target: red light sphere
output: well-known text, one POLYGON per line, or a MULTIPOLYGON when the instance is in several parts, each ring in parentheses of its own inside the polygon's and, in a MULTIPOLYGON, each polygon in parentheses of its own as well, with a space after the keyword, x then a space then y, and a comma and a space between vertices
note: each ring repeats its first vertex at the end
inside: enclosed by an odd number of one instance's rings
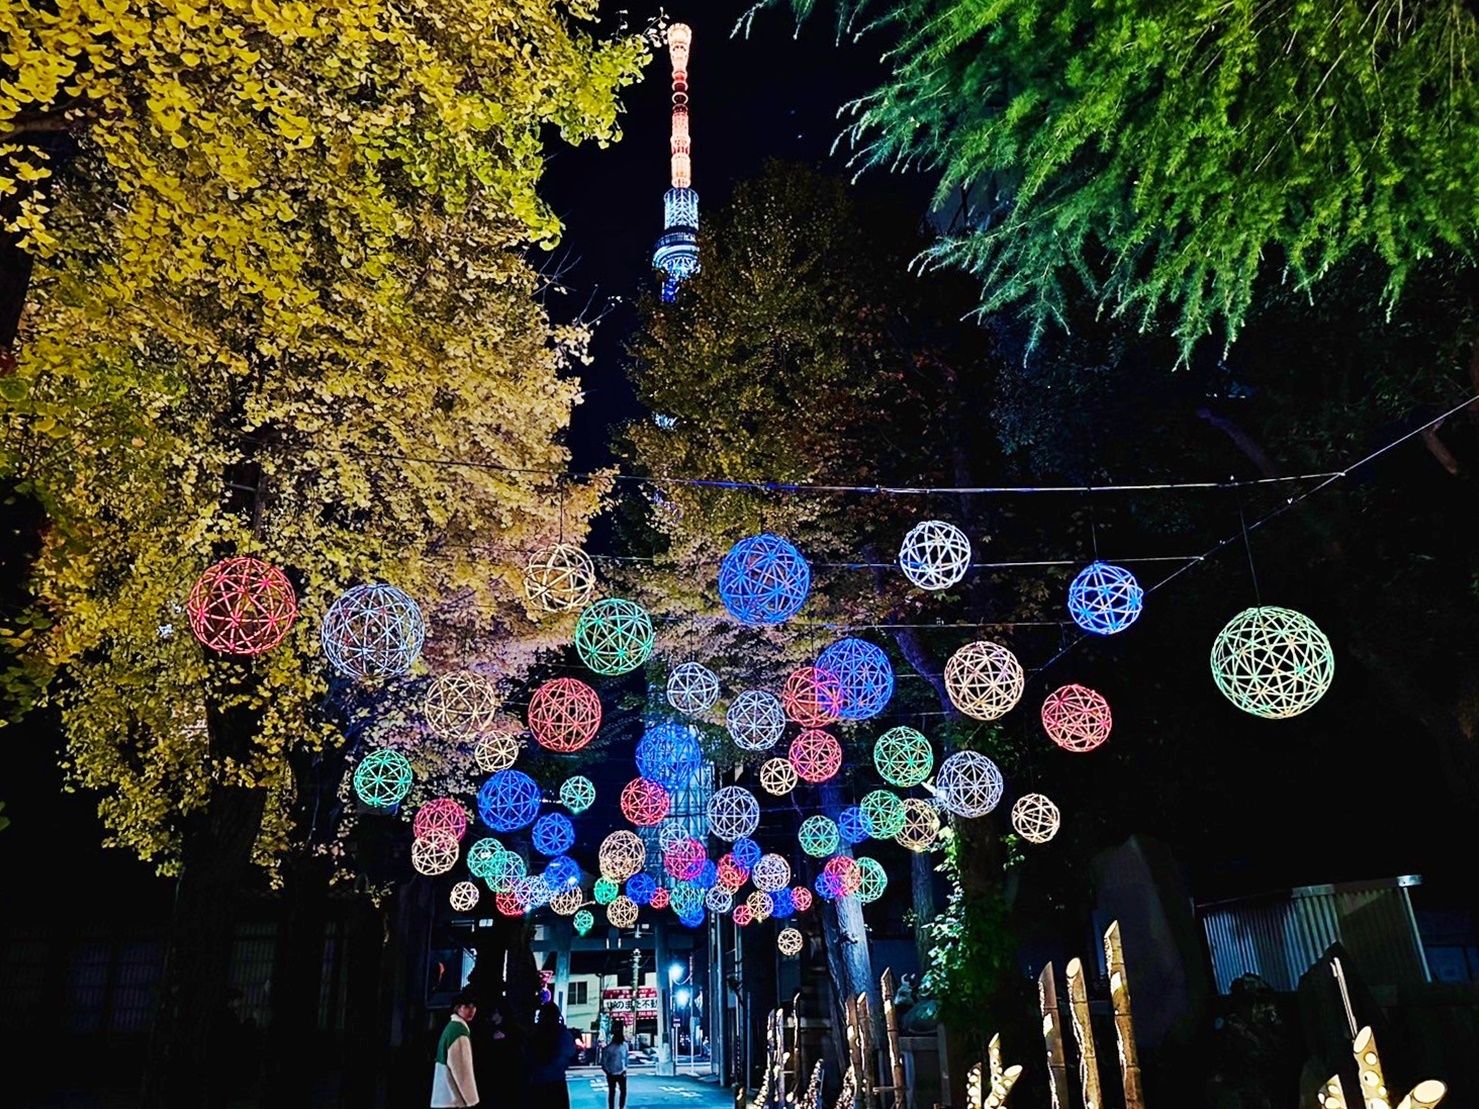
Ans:
POLYGON ((841 895, 845 896, 857 893, 862 888, 863 876, 861 868, 855 859, 847 856, 833 856, 825 865, 824 872, 833 876, 841 895))
POLYGON ((1074 683, 1057 689, 1045 699, 1041 712, 1043 727, 1052 741, 1065 750, 1081 753, 1094 750, 1108 739, 1112 724, 1112 715, 1106 699, 1094 690, 1074 683))
POLYGON ((468 821, 468 814, 458 802, 450 798, 443 797, 426 802, 417 810, 412 824, 415 838, 425 838, 434 832, 445 832, 458 841, 464 836, 468 821))
POLYGON ((195 582, 186 605, 191 631, 202 644, 224 654, 250 656, 263 653, 279 645, 286 636, 297 616, 297 605, 293 587, 281 570, 255 558, 239 557, 221 561, 208 568, 195 582))
POLYGON ((708 853, 702 841, 692 838, 685 838, 675 842, 663 854, 664 867, 670 876, 678 880, 689 881, 697 877, 702 871, 708 853))
POLYGON ((820 728, 839 719, 843 702, 843 691, 840 680, 832 671, 812 666, 804 666, 792 672, 787 678, 781 698, 786 717, 806 728, 820 728))
POLYGON ((666 909, 670 903, 670 893, 666 888, 660 887, 652 894, 649 904, 652 908, 656 910, 666 909))
POLYGON ((738 890, 750 876, 750 871, 739 863, 734 857, 732 853, 727 853, 719 859, 717 866, 717 881, 720 886, 732 891, 738 890))
POLYGON ((842 749, 837 739, 826 731, 813 729, 802 732, 792 740, 788 753, 789 761, 800 778, 810 783, 820 783, 833 777, 840 769, 842 762, 842 749))
POLYGON ((508 917, 522 917, 525 913, 525 908, 518 894, 512 891, 497 893, 495 900, 497 910, 501 914, 508 917))
POLYGON ((599 696, 593 688, 578 679, 564 677, 540 685, 531 698, 527 718, 530 731, 541 746, 559 753, 571 753, 582 749, 594 738, 601 724, 602 712, 599 696))
POLYGON ((640 777, 629 782, 620 795, 620 806, 623 813, 630 822, 639 827, 648 827, 659 823, 668 815, 670 799, 667 791, 660 783, 640 777))
POLYGON ((799 912, 806 912, 812 907, 813 899, 812 891, 804 886, 797 886, 792 888, 792 899, 795 910, 799 912))
POLYGON ((753 916, 752 912, 747 904, 740 904, 733 909, 732 916, 735 924, 742 927, 751 923, 753 916))

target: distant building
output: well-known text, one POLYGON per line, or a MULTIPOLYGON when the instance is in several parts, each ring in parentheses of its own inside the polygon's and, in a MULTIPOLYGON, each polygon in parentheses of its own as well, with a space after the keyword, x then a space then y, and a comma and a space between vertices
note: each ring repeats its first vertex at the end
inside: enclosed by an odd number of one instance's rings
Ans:
POLYGON ((673 300, 680 284, 699 270, 698 233, 698 195, 692 188, 688 100, 688 69, 692 32, 686 24, 673 24, 668 30, 668 44, 673 73, 672 115, 670 168, 671 186, 664 196, 665 228, 655 247, 653 262, 662 275, 662 296, 665 301, 673 300))

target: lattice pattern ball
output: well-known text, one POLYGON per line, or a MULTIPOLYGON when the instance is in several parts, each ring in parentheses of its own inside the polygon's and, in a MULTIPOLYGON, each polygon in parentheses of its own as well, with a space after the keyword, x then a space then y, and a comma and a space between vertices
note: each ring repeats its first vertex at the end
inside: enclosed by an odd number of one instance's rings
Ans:
POLYGON ((553 892, 541 874, 525 875, 515 883, 513 891, 518 900, 523 911, 527 913, 547 904, 553 892))
POLYGON ((773 905, 772 916, 780 920, 794 915, 795 907, 790 889, 780 889, 771 893, 773 905))
POLYGON ((773 796, 782 796, 791 792, 797 784, 798 776, 789 759, 773 758, 763 763, 760 769, 760 783, 765 792, 773 796))
POLYGON ((935 807, 927 801, 919 798, 908 798, 903 801, 903 824, 894 837, 897 842, 912 851, 921 852, 929 849, 936 841, 940 828, 939 814, 935 807))
POLYGON ((854 721, 873 718, 886 707, 893 694, 895 686, 894 671, 886 653, 873 643, 858 638, 845 638, 829 646, 818 658, 817 667, 836 676, 841 686, 842 696, 839 712, 842 719, 854 721))
POLYGON ((524 906, 516 891, 511 889, 498 892, 495 897, 495 905, 499 913, 505 917, 514 918, 523 916, 525 912, 524 906))
POLYGON ((364 804, 373 808, 392 808, 407 796, 413 784, 414 774, 410 761, 398 751, 388 748, 379 748, 368 753, 355 770, 353 784, 356 793, 364 804))
POLYGON ((650 656, 655 644, 653 625, 645 609, 633 602, 618 598, 607 598, 588 605, 578 617, 575 633, 575 644, 582 661, 596 673, 609 676, 627 673, 643 665, 650 656))
POLYGON ((539 818, 534 824, 532 832, 532 840, 535 850, 546 856, 561 856, 572 847, 576 838, 575 828, 569 818, 560 813, 549 813, 539 818))
POLYGON ((558 891, 551 896, 550 903, 551 910, 560 916, 572 916, 580 911, 585 899, 584 891, 578 885, 558 891))
POLYGON ((337 598, 326 613, 320 631, 321 644, 332 665, 342 674, 356 678, 376 678, 405 674, 410 670, 421 650, 425 637, 425 624, 420 608, 408 594, 393 586, 377 583, 354 587, 337 598))
POLYGON ((803 886, 798 886, 791 889, 791 896, 796 912, 806 912, 813 906, 813 896, 811 890, 803 886))
POLYGON ((492 774, 480 789, 477 799, 479 816, 488 827, 496 832, 510 832, 531 824, 537 817, 541 799, 541 791, 535 780, 520 771, 509 769, 492 774))
POLYGON ((543 873, 544 880, 552 892, 561 892, 580 885, 581 871, 579 864, 567 855, 559 854, 551 858, 543 873))
POLYGON ((971 818, 983 816, 994 810, 1001 800, 1004 784, 1000 770, 990 758, 978 751, 962 750, 946 758, 941 765, 935 780, 935 800, 939 806, 957 816, 971 818))
POLYGON ((531 698, 527 717, 530 731, 541 746, 559 753, 571 753, 583 749, 596 735, 602 721, 602 710, 599 696, 593 688, 578 679, 562 677, 544 683, 537 688, 531 698))
POLYGON ((784 857, 778 854, 770 853, 762 856, 750 873, 751 878, 757 889, 769 892, 774 892, 788 886, 791 880, 792 872, 790 865, 784 857))
POLYGON ((734 890, 723 885, 715 885, 706 892, 704 899, 705 908, 716 914, 721 915, 728 913, 734 906, 734 890))
POLYGON ((706 809, 709 832, 718 838, 733 841, 750 835, 758 827, 760 810, 758 802, 752 793, 740 786, 728 786, 716 791, 710 798, 706 809))
POLYGON ((1050 739, 1065 750, 1081 753, 1094 750, 1108 739, 1112 725, 1112 715, 1106 699, 1095 691, 1075 683, 1057 689, 1045 699, 1041 711, 1042 724, 1050 739))
POLYGON ((428 725, 435 734, 445 739, 457 741, 468 740, 493 730, 497 725, 499 698, 494 681, 468 670, 444 674, 431 683, 423 702, 423 713, 428 725))
POLYGON ((872 836, 882 839, 895 837, 902 828, 905 818, 904 802, 897 795, 885 790, 875 790, 864 796, 860 804, 872 827, 872 836))
POLYGON ((620 794, 620 806, 624 816, 633 824, 639 827, 649 827, 657 824, 667 816, 670 805, 669 793, 662 785, 647 778, 640 777, 630 781, 620 794))
POLYGON ((769 692, 758 690, 747 690, 740 693, 730 705, 726 714, 726 727, 730 735, 741 748, 754 751, 770 749, 778 742, 785 730, 786 720, 784 708, 780 700, 769 692))
POLYGON ((637 745, 635 753, 637 768, 642 776, 670 790, 683 789, 703 766, 703 753, 691 726, 667 723, 655 726, 647 731, 637 745))
POLYGON ((619 830, 608 835, 601 844, 598 852, 599 868, 602 876, 615 881, 624 881, 643 869, 646 861, 646 849, 641 838, 634 833, 626 830, 619 830))
POLYGON ((743 904, 736 905, 732 912, 732 919, 736 926, 743 927, 747 926, 752 922, 753 918, 752 913, 747 904, 743 904))
POLYGON ((666 686, 667 700, 674 709, 687 715, 699 715, 714 707, 720 692, 717 676, 701 663, 690 661, 679 664, 670 672, 666 686))
POLYGON ((435 831, 428 835, 416 838, 413 842, 411 855, 413 868, 420 874, 432 876, 448 873, 455 865, 460 853, 458 841, 447 832, 435 831))
POLYGON ((704 844, 695 838, 684 837, 663 850, 663 867, 671 877, 681 881, 690 881, 699 875, 707 858, 704 844))
POLYGON ((717 884, 731 890, 737 890, 750 878, 751 870, 741 865, 731 852, 724 855, 717 862, 717 884))
POLYGON ((675 913, 681 915, 702 908, 705 893, 691 884, 681 882, 673 887, 670 894, 671 906, 675 913))
POLYGON ((578 814, 589 808, 595 802, 596 792, 593 783, 584 776, 577 775, 566 779, 561 785, 558 796, 560 803, 572 812, 578 814))
POLYGON ((836 775, 842 765, 842 749, 837 739, 828 732, 816 729, 801 731, 791 742, 787 756, 799 778, 813 784, 825 781, 836 775))
POLYGON ((579 909, 572 918, 572 925, 577 934, 584 938, 594 926, 594 916, 588 909, 579 909))
POLYGON ((787 927, 779 932, 776 940, 777 948, 781 954, 787 957, 793 957, 799 954, 804 944, 802 933, 794 927, 787 927))
POLYGON ((513 767, 522 750, 522 727, 510 720, 500 718, 489 733, 478 738, 473 749, 474 760, 481 772, 488 774, 513 767))
POLYGON ((633 927, 637 922, 639 914, 639 906, 628 897, 623 895, 615 898, 607 907, 606 912, 608 921, 615 927, 625 929, 633 927))
POLYGON ((281 570, 255 558, 239 557, 221 561, 208 568, 194 583, 186 607, 192 633, 205 646, 221 653, 242 656, 261 654, 279 645, 287 635, 297 616, 296 596, 291 584, 281 570))
POLYGON ((706 858, 698 874, 693 880, 693 884, 701 890, 707 890, 717 884, 718 878, 717 864, 713 860, 706 858))
POLYGON ((959 582, 970 568, 972 555, 971 544, 966 534, 953 524, 938 520, 928 520, 915 525, 906 535, 901 545, 898 558, 901 570, 914 585, 929 590, 943 590, 959 582))
POLYGON ((742 623, 755 626, 780 623, 795 614, 805 602, 811 583, 810 567, 795 546, 782 537, 767 533, 744 539, 734 545, 721 562, 718 585, 722 602, 731 615, 742 623))
POLYGON ((828 901, 834 900, 843 894, 837 876, 824 870, 815 879, 814 885, 817 895, 828 901))
POLYGON ((1025 688, 1025 674, 1016 656, 1006 647, 985 640, 967 644, 956 651, 947 662, 944 672, 947 693, 953 705, 961 712, 975 719, 986 721, 998 719, 1013 708, 1019 701, 1025 688))
POLYGON ((839 814, 837 822, 840 840, 849 845, 855 845, 872 837, 873 833, 872 823, 866 812, 859 806, 846 806, 839 814))
POLYGON ((634 875, 628 880, 625 893, 639 906, 649 904, 657 888, 656 878, 644 871, 634 875))
POLYGON ((454 912, 465 913, 475 908, 480 898, 480 892, 473 882, 463 880, 454 884, 449 894, 449 903, 454 912))
POLYGON ((917 730, 906 726, 899 726, 886 731, 875 743, 873 757, 876 768, 883 779, 893 785, 906 788, 918 785, 928 778, 934 766, 934 752, 927 738, 917 730))
POLYGON ((467 850, 467 868, 474 876, 486 879, 491 868, 496 860, 506 850, 496 838, 486 837, 473 842, 467 850))
POLYGON ((763 891, 755 890, 750 893, 745 902, 750 911, 751 919, 756 922, 762 922, 770 917, 773 910, 773 902, 769 894, 763 891))
POLYGON ((820 858, 830 855, 837 849, 839 841, 837 826, 831 819, 822 815, 813 815, 805 819, 799 827, 798 838, 803 851, 810 856, 820 858))
POLYGON ((762 856, 762 851, 759 845, 754 840, 747 837, 741 837, 733 842, 732 853, 739 865, 751 870, 762 856))
POLYGON ((866 904, 874 902, 881 898, 887 887, 888 877, 884 867, 873 858, 864 856, 856 859, 861 876, 861 883, 857 892, 860 901, 866 904))
POLYGON ((840 719, 842 700, 842 686, 836 674, 813 666, 803 666, 792 672, 786 680, 781 699, 786 717, 806 728, 821 728, 840 719))
POLYGON ((659 887, 653 892, 650 902, 651 906, 655 909, 659 910, 668 908, 670 904, 670 892, 665 888, 659 887))
POLYGON ((505 850, 493 859, 486 869, 485 880, 491 889, 498 893, 513 890, 518 881, 527 876, 527 865, 521 856, 511 851, 505 850))
POLYGON ((1214 640, 1210 663, 1217 687, 1234 705, 1246 712, 1267 719, 1287 719, 1307 711, 1323 697, 1333 681, 1334 659, 1330 641, 1312 619, 1294 610, 1273 606, 1248 608, 1229 621, 1214 640))
POLYGON ((863 876, 858 862, 849 856, 837 855, 828 860, 824 867, 824 872, 833 875, 837 882, 837 888, 841 896, 850 896, 860 891, 863 881, 863 876))
POLYGON ((583 606, 589 601, 596 584, 594 563, 580 547, 561 543, 540 549, 533 554, 526 565, 524 580, 526 595, 531 602, 547 611, 567 610, 583 606))
POLYGON ((1071 617, 1079 627, 1094 634, 1111 635, 1125 630, 1141 615, 1144 603, 1144 591, 1133 574, 1125 568, 1095 560, 1081 571, 1069 586, 1068 606, 1071 617))
POLYGON ((423 804, 416 812, 413 822, 413 832, 416 837, 423 837, 434 831, 441 831, 452 835, 454 839, 460 840, 465 833, 468 822, 468 814, 461 804, 450 798, 443 797, 434 799, 423 804))
POLYGON ((598 905, 607 906, 619 896, 619 884, 610 878, 600 877, 593 883, 593 898, 598 905))
POLYGON ((1043 794, 1031 793, 1020 797, 1011 809, 1011 819, 1013 827, 1022 838, 1034 844, 1043 844, 1052 840, 1059 830, 1061 815, 1058 806, 1043 794))

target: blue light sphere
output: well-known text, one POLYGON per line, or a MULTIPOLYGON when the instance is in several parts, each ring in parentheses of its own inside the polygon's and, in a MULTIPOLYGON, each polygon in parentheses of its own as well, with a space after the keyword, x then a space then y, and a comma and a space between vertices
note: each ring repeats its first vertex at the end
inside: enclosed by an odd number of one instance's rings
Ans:
POLYGON ((690 929, 695 929, 703 925, 705 921, 705 914, 703 908, 701 907, 691 911, 679 914, 679 922, 690 929))
POLYGON ((870 838, 873 834, 871 818, 858 806, 848 806, 840 812, 837 822, 838 833, 842 841, 853 846, 870 838))
POLYGON ((649 905, 657 888, 657 884, 653 876, 645 872, 639 872, 631 877, 627 882, 625 892, 632 901, 640 906, 649 905))
POLYGON ((556 893, 579 885, 581 880, 581 867, 568 855, 558 854, 551 858, 543 873, 544 880, 550 889, 556 893))
POLYGON ((697 888, 706 891, 716 885, 718 880, 718 873, 717 864, 711 859, 707 859, 703 864, 698 874, 692 881, 697 888))
POLYGON ((779 919, 786 919, 793 915, 795 911, 794 897, 789 887, 774 891, 770 895, 773 903, 772 916, 779 919))
POLYGON ((683 789, 702 766, 703 754, 691 729, 684 725, 669 723, 650 728, 638 743, 636 749, 636 763, 641 776, 655 782, 670 790, 683 789))
POLYGON ((843 719, 856 721, 875 717, 886 707, 894 692, 895 680, 893 668, 885 652, 874 644, 858 638, 845 638, 829 646, 817 659, 817 668, 836 675, 842 689, 840 714, 843 719))
POLYGON ((535 850, 546 856, 562 855, 572 847, 576 837, 573 825, 567 817, 558 813, 551 813, 539 818, 535 823, 532 832, 532 840, 535 850))
POLYGON ((541 797, 540 786, 530 777, 519 770, 507 769, 494 774, 484 783, 477 796, 479 816, 486 825, 495 832, 510 832, 532 824, 538 815, 541 797))
POLYGON ((757 842, 747 837, 741 837, 732 842, 731 853, 735 861, 745 870, 752 870, 761 857, 763 852, 757 842))
POLYGON ((1068 593, 1068 608, 1074 622, 1086 631, 1100 635, 1111 635, 1125 630, 1141 615, 1144 602, 1144 591, 1130 570, 1096 560, 1081 571, 1070 585, 1068 593))
POLYGON ((835 899, 842 894, 841 880, 834 874, 825 870, 818 874, 814 884, 815 891, 823 898, 830 901, 835 899))
POLYGON ((783 537, 765 533, 744 539, 734 545, 721 562, 718 583, 721 600, 730 614, 741 623, 749 625, 767 625, 781 623, 796 613, 806 600, 812 582, 809 565, 796 547, 783 537))

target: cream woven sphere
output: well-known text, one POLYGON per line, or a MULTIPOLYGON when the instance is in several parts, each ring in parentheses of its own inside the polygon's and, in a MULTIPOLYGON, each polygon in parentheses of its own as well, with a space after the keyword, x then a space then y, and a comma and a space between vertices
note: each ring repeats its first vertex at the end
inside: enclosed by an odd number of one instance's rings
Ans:
POLYGON ((1009 712, 1021 699, 1025 685, 1025 673, 1016 656, 1006 647, 985 640, 967 644, 956 651, 947 662, 944 672, 947 693, 953 705, 964 714, 978 720, 989 721, 997 719, 1009 712))
POLYGON ((761 922, 769 918, 773 911, 773 900, 769 894, 760 890, 755 890, 747 897, 745 904, 749 908, 752 921, 761 922))
POLYGON ((1013 827, 1022 838, 1034 844, 1043 844, 1052 840, 1059 830, 1061 816, 1059 808, 1047 796, 1031 792, 1018 799, 1011 809, 1011 819, 1013 827))
POLYGON ((459 881, 452 888, 449 895, 449 902, 453 910, 457 912, 468 912, 475 908, 480 898, 480 893, 476 885, 469 881, 459 881))
POLYGON ((756 863, 750 876, 756 888, 766 892, 775 892, 789 885, 792 875, 792 870, 787 860, 779 854, 764 854, 756 863))
POLYGON ((612 833, 603 840, 598 852, 599 869, 602 876, 616 882, 624 881, 642 869, 646 861, 646 849, 642 839, 633 832, 623 829, 612 833))
POLYGON ((766 761, 760 768, 760 784, 767 793, 773 796, 782 796, 788 794, 797 786, 798 778, 795 769, 789 759, 781 758, 774 758, 766 761))
POLYGON ((412 847, 412 863, 415 870, 422 875, 434 876, 449 872, 458 860, 460 849, 457 839, 448 832, 437 830, 414 840, 412 847))
POLYGON ((496 724, 499 701, 496 686, 490 679, 469 671, 460 671, 442 675, 431 684, 423 703, 423 712, 427 723, 433 732, 443 739, 466 740, 475 738, 493 730, 496 724))
POLYGON ((522 728, 519 724, 502 718, 496 722, 489 733, 478 738, 474 747, 474 759, 480 771, 490 774, 512 767, 517 760, 522 749, 522 728))
POLYGON ((615 927, 624 929, 629 928, 636 924, 639 914, 639 909, 635 902, 625 895, 619 895, 606 907, 607 920, 615 927))
POLYGON ((908 532, 901 545, 898 560, 901 570, 915 586, 930 590, 943 590, 959 582, 970 568, 972 554, 969 539, 961 529, 945 521, 927 520, 918 524, 908 532))
POLYGON ((894 838, 899 843, 911 851, 922 852, 933 846, 938 836, 940 828, 939 814, 935 807, 927 801, 919 798, 906 798, 904 802, 904 824, 894 838))
POLYGON ((578 885, 551 895, 549 906, 557 914, 563 916, 573 916, 583 905, 585 898, 584 892, 578 885))
POLYGON ((698 715, 705 712, 715 704, 720 692, 717 676, 701 663, 691 661, 682 663, 671 671, 666 684, 666 696, 669 703, 674 709, 687 715, 698 715))
POLYGON ((802 933, 794 927, 787 927, 778 933, 776 941, 778 950, 786 957, 795 957, 801 950, 804 943, 802 933))
POLYGON ((986 815, 995 809, 1002 797, 1004 784, 1001 772, 992 760, 980 752, 969 750, 961 750, 950 756, 941 765, 935 779, 935 799, 938 805, 956 816, 974 818, 986 815))
POLYGON ((728 786, 716 791, 709 799, 707 810, 709 832, 718 838, 732 841, 749 835, 758 827, 760 813, 758 801, 748 790, 738 786, 728 786))
POLYGON ((596 584, 594 563, 580 547, 561 543, 541 549, 531 557, 526 567, 524 578, 526 595, 532 603, 549 612, 582 607, 590 600, 596 584))

